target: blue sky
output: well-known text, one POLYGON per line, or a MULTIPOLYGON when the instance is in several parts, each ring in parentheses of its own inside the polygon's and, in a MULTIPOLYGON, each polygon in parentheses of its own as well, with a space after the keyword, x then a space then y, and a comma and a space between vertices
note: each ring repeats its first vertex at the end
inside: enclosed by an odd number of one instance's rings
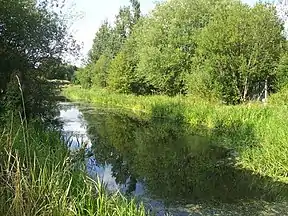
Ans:
MULTIPOLYGON (((79 42, 83 43, 82 56, 84 57, 92 46, 93 40, 95 33, 101 24, 103 20, 107 19, 112 22, 114 18, 118 11, 121 6, 129 4, 129 0, 68 0, 67 5, 73 6, 74 11, 82 14, 82 19, 81 19, 74 23, 72 27, 73 33, 75 37, 79 42)), ((146 14, 148 12, 154 8, 155 4, 155 0, 140 0, 142 13, 146 14)), ((252 5, 257 1, 255 0, 241 0, 244 2, 252 5)))

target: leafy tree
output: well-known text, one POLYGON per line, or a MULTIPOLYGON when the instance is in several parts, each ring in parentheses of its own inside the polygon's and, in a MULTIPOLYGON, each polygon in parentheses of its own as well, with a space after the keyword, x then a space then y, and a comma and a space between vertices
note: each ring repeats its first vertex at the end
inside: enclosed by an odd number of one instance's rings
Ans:
POLYGON ((91 73, 92 67, 91 69, 91 65, 88 66, 83 68, 79 68, 76 72, 76 80, 78 81, 75 81, 80 83, 83 88, 88 88, 92 87, 92 82, 91 77, 92 77, 91 73))
POLYGON ((88 55, 89 61, 89 63, 94 63, 98 61, 101 56, 101 55, 111 53, 113 48, 112 40, 112 29, 107 20, 105 20, 96 33, 95 37, 93 41, 93 45, 91 50, 89 52, 89 57, 88 55))
POLYGON ((191 68, 192 58, 194 56, 196 47, 196 37, 202 28, 206 26, 214 12, 218 3, 223 1, 198 0, 194 1, 186 0, 171 0, 158 6, 150 16, 143 21, 143 25, 137 31, 137 42, 139 45, 139 49, 138 53, 139 57, 139 63, 137 66, 137 73, 141 76, 145 77, 145 80, 157 89, 159 93, 173 95, 186 92, 185 78, 185 74, 189 72, 191 68))
POLYGON ((270 5, 258 4, 252 8, 247 5, 237 3, 218 12, 213 19, 202 31, 197 40, 197 55, 195 59, 198 70, 193 72, 202 74, 207 73, 210 77, 209 85, 219 93, 223 101, 234 104, 260 96, 263 91, 266 79, 271 87, 275 82, 275 69, 278 63, 282 49, 282 44, 284 39, 282 34, 283 28, 283 23, 278 19, 275 8, 270 5))
POLYGON ((116 17, 115 25, 113 29, 114 38, 114 42, 113 46, 114 50, 114 55, 118 53, 126 40, 129 36, 131 32, 132 24, 132 15, 130 9, 130 7, 122 7, 124 8, 120 8, 119 13, 116 17))
POLYGON ((141 14, 140 6, 140 2, 137 0, 130 0, 131 6, 127 6, 120 8, 119 12, 116 16, 116 20, 114 24, 113 33, 113 37, 114 41, 113 46, 113 57, 115 56, 121 51, 122 47, 128 38, 131 34, 133 30, 134 25, 136 25, 140 18, 141 14))
POLYGON ((126 93, 131 93, 130 86, 131 81, 132 77, 131 70, 130 66, 127 60, 124 52, 120 52, 113 60, 109 69, 108 85, 110 89, 117 92, 126 93))
MULTIPOLYGON (((22 100, 24 100, 25 110, 25 117, 42 116, 44 110, 53 110, 54 103, 49 99, 53 99, 53 91, 41 78, 45 75, 39 68, 43 61, 50 58, 60 58, 66 52, 72 52, 77 51, 74 41, 67 33, 67 26, 64 20, 51 10, 51 5, 49 1, 44 0, 40 1, 28 0, 0 0, 0 93, 0 106, 6 110, 20 111, 24 115, 22 100), (43 97, 43 89, 48 97, 43 97)), ((57 1, 52 1, 52 4, 57 1)))
MULTIPOLYGON (((140 4, 138 0, 131 0, 132 9, 130 6, 121 7, 118 14, 117 14, 115 22, 113 26, 111 26, 106 19, 97 32, 94 39, 93 46, 89 53, 89 62, 85 70, 80 70, 78 73, 80 83, 87 87, 94 85, 102 87, 106 87, 106 83, 107 79, 110 79, 109 83, 115 83, 110 80, 115 78, 108 78, 108 70, 112 59, 114 63, 111 68, 115 68, 115 60, 119 64, 119 59, 116 59, 116 56, 121 52, 126 41, 130 36, 132 32, 133 26, 137 23, 140 18, 141 14, 140 8, 140 4), (81 76, 79 73, 86 73, 81 76), (92 70, 88 73, 87 70, 92 70)), ((112 73, 120 75, 120 71, 114 72, 112 73)), ((124 68, 123 65, 117 65, 121 68, 124 68)), ((128 73, 127 71, 123 76, 128 73)), ((110 88, 114 89, 115 86, 110 88)), ((124 84, 128 86, 130 84, 124 84)))
POLYGON ((135 39, 135 35, 133 33, 127 40, 123 46, 120 52, 112 61, 108 71, 108 88, 113 91, 124 93, 131 93, 139 95, 147 94, 152 93, 155 89, 146 82, 145 81, 144 77, 136 73, 136 68, 139 61, 139 57, 137 51, 138 47, 135 39))
POLYGON ((41 64, 38 69, 39 69, 45 78, 49 79, 53 79, 66 80, 71 81, 77 68, 76 66, 71 65, 67 63, 63 63, 62 59, 58 58, 46 58, 41 64))
POLYGON ((274 88, 276 89, 274 90, 281 90, 283 88, 287 87, 288 81, 288 53, 286 52, 284 53, 283 53, 280 59, 279 64, 276 71, 276 78, 277 80, 274 88))
POLYGON ((130 0, 130 2, 132 6, 133 19, 132 22, 133 26, 138 23, 138 22, 141 17, 141 11, 140 2, 137 0, 130 0))
POLYGON ((89 63, 93 63, 97 62, 102 55, 109 56, 113 58, 120 50, 125 41, 129 36, 132 31, 132 27, 137 23, 141 15, 140 4, 138 0, 131 0, 132 10, 130 6, 121 7, 118 14, 116 15, 116 19, 114 24, 112 27, 107 20, 104 21, 98 31, 96 32, 92 48, 89 53, 89 63))
POLYGON ((108 70, 110 63, 110 58, 104 55, 101 55, 97 62, 93 65, 91 67, 91 72, 92 80, 91 78, 92 84, 92 85, 104 88, 107 84, 107 76, 108 70))

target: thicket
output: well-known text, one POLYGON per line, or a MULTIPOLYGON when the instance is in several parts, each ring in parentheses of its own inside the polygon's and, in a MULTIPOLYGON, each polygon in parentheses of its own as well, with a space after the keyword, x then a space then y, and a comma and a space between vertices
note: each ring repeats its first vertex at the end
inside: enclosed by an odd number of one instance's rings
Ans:
POLYGON ((263 3, 258 3, 254 6, 250 6, 235 0, 198 0, 194 1, 184 0, 172 0, 157 5, 155 9, 146 16, 139 16, 139 2, 131 0, 132 6, 121 8, 115 22, 112 26, 106 20, 95 35, 94 43, 90 53, 87 66, 78 71, 77 76, 78 80, 83 87, 101 86, 115 92, 139 94, 164 94, 170 96, 180 94, 190 94, 207 97, 213 97, 229 104, 237 104, 250 100, 263 98, 266 83, 269 93, 276 92, 287 83, 286 63, 287 59, 286 48, 286 39, 284 35, 284 21, 278 17, 275 5, 263 3))

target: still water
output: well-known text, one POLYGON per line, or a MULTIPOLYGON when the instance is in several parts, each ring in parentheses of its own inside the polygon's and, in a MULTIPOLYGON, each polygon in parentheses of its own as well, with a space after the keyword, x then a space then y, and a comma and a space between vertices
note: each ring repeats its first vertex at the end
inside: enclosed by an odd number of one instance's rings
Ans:
POLYGON ((267 193, 262 185, 266 184, 265 180, 247 171, 240 170, 235 167, 237 154, 232 150, 215 146, 210 138, 197 135, 197 130, 191 128, 185 123, 181 113, 174 113, 167 115, 166 110, 160 107, 155 111, 156 115, 150 119, 140 120, 131 114, 111 109, 99 109, 85 105, 69 103, 60 103, 60 118, 63 122, 63 134, 70 144, 71 151, 76 150, 85 144, 88 156, 87 161, 87 172, 92 176, 97 176, 106 184, 108 189, 112 191, 120 191, 128 196, 132 195, 145 203, 147 207, 157 215, 177 215, 181 216, 196 215, 263 215, 260 213, 271 211, 275 213, 274 208, 281 213, 268 215, 287 215, 271 202, 267 203, 258 200, 270 201, 274 194, 267 193))

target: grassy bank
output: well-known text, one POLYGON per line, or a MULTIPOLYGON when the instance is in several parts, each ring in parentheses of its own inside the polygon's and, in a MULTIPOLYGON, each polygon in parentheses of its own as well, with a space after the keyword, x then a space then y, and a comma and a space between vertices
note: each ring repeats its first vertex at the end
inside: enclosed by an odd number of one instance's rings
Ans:
POLYGON ((192 133, 209 138, 213 143, 225 148, 234 149, 237 153, 235 165, 240 169, 248 170, 257 175, 268 178, 277 185, 283 183, 283 188, 287 189, 288 177, 288 138, 287 134, 288 128, 288 115, 287 108, 284 106, 253 104, 248 105, 230 106, 221 105, 215 102, 208 102, 203 99, 199 99, 190 97, 182 97, 180 96, 172 98, 165 96, 137 96, 129 95, 111 94, 103 90, 86 90, 76 86, 71 86, 63 89, 63 95, 74 101, 79 101, 91 103, 100 106, 112 108, 118 108, 126 110, 133 110, 138 116, 149 118, 160 117, 182 119, 190 125, 192 133))
POLYGON ((0 215, 26 216, 35 215, 51 215, 55 216, 96 215, 145 215, 144 207, 131 200, 126 199, 120 194, 110 194, 101 183, 90 178, 85 174, 85 165, 75 159, 83 156, 80 151, 72 153, 68 151, 67 144, 61 138, 60 134, 57 130, 44 128, 39 124, 34 123, 27 126, 19 124, 14 123, 6 127, 2 125, 0 129, 0 208, 0 215))

